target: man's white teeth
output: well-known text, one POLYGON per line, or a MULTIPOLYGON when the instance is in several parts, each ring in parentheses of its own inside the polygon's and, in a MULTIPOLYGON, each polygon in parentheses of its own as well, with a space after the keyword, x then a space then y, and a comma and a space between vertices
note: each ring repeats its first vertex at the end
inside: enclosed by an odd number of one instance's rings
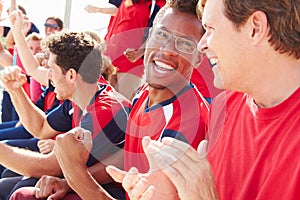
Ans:
POLYGON ((218 59, 216 58, 211 58, 209 59, 210 61, 210 65, 211 63, 212 67, 217 65, 218 63, 218 59))
POLYGON ((172 70, 175 69, 171 66, 165 63, 159 61, 155 61, 155 64, 161 68, 164 69, 168 70, 172 70))

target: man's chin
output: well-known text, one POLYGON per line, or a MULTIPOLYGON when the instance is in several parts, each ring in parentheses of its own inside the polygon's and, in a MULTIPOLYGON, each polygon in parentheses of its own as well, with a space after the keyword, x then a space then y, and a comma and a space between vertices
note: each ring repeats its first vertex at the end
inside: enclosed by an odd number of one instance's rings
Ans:
POLYGON ((166 86, 158 84, 152 83, 148 83, 150 87, 155 89, 158 90, 163 90, 167 88, 166 86))
POLYGON ((60 96, 61 95, 56 94, 56 99, 61 101, 62 100, 66 100, 60 96))

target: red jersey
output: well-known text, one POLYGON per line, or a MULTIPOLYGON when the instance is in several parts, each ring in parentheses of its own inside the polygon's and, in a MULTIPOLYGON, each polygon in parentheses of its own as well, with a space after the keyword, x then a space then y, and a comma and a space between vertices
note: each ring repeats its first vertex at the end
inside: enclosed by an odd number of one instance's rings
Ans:
POLYGON ((148 25, 149 17, 150 13, 149 6, 149 2, 141 2, 128 7, 125 6, 125 1, 122 2, 115 17, 110 23, 108 31, 105 37, 106 49, 105 54, 110 57, 114 66, 118 67, 118 72, 124 72, 133 74, 142 77, 144 70, 143 60, 140 57, 135 63, 131 63, 122 53, 128 48, 133 48, 138 49, 142 45, 144 33, 148 25))
POLYGON ((93 140, 93 147, 91 151, 91 156, 89 160, 87 165, 90 166, 109 155, 109 153, 113 153, 121 148, 123 148, 125 135, 125 131, 127 123, 129 109, 131 105, 127 99, 115 91, 108 83, 104 83, 103 78, 99 84, 99 89, 96 93, 94 97, 84 111, 80 110, 78 106, 74 105, 73 123, 73 127, 79 126, 91 131, 93 140))
POLYGON ((199 93, 197 89, 190 85, 187 86, 174 97, 150 108, 148 107, 149 93, 149 88, 147 84, 144 84, 140 89, 136 97, 133 101, 133 106, 130 113, 126 131, 125 148, 125 170, 127 170, 134 165, 141 172, 148 172, 149 168, 147 159, 142 148, 142 138, 145 136, 149 136, 156 141, 166 136, 176 138, 191 144, 195 149, 203 138, 204 140, 205 128, 205 124, 208 113, 208 106, 203 96, 199 93))

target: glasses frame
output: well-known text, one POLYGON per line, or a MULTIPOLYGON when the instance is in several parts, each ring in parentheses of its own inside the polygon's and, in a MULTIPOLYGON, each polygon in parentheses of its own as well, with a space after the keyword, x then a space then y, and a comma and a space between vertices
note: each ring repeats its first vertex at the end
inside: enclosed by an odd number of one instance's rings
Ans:
POLYGON ((177 36, 172 33, 168 30, 161 28, 156 28, 152 27, 150 31, 150 38, 151 38, 157 43, 161 43, 159 44, 166 45, 169 41, 170 43, 171 38, 174 40, 175 44, 175 49, 179 51, 186 54, 193 54, 197 48, 198 43, 196 40, 190 39, 184 36, 185 35, 179 36, 177 36), (193 47, 192 48, 191 47, 192 51, 185 51, 184 48, 180 48, 179 46, 181 45, 178 45, 180 41, 184 42, 187 41, 191 42, 191 43, 193 47), (157 32, 160 31, 165 34, 166 34, 168 39, 167 39, 164 41, 157 39, 157 35, 155 33, 157 32))
POLYGON ((45 27, 49 27, 53 29, 59 29, 59 26, 57 24, 53 24, 45 23, 44 24, 45 27))

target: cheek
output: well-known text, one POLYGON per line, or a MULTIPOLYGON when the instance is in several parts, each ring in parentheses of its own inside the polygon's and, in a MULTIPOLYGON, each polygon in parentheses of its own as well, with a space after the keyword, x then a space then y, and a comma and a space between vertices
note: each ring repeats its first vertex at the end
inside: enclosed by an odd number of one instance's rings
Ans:
POLYGON ((51 80, 52 81, 56 84, 59 82, 59 79, 57 75, 53 70, 50 74, 49 72, 50 76, 49 76, 51 80))
POLYGON ((193 67, 191 66, 191 62, 187 60, 184 59, 180 61, 178 66, 179 66, 178 70, 177 70, 180 75, 181 76, 185 78, 186 79, 188 79, 192 72, 193 67))

